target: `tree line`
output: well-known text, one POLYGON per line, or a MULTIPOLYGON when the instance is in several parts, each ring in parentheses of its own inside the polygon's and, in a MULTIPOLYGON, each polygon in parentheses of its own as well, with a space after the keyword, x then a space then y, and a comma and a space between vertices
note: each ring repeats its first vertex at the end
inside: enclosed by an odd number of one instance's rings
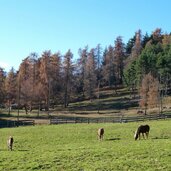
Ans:
POLYGON ((2 67, 0 70, 0 104, 5 104, 9 106, 12 104, 28 105, 32 106, 36 104, 44 104, 49 111, 49 106, 60 104, 66 108, 70 102, 78 101, 86 99, 100 98, 98 93, 101 88, 108 87, 114 89, 117 94, 117 87, 124 86, 130 90, 130 96, 135 96, 138 90, 140 105, 145 111, 151 107, 161 106, 163 96, 168 95, 171 85, 171 34, 163 33, 161 29, 157 27, 149 36, 148 34, 142 35, 141 30, 138 30, 132 38, 131 37, 125 45, 121 36, 117 37, 113 45, 110 45, 103 50, 99 43, 95 48, 90 48, 87 46, 78 50, 79 58, 74 60, 73 54, 70 49, 63 55, 59 52, 53 54, 50 50, 44 51, 39 57, 37 53, 32 53, 22 61, 17 71, 15 71, 13 67, 7 74, 2 67))

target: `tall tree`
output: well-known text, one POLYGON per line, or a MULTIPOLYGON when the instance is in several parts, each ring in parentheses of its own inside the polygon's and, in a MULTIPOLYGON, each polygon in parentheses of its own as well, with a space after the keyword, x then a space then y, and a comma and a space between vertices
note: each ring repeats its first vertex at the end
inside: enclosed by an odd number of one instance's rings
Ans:
POLYGON ((12 103, 16 103, 17 101, 17 75, 14 69, 15 68, 11 68, 11 70, 9 71, 5 80, 5 87, 7 99, 9 108, 9 115, 10 113, 10 107, 12 103))
POLYGON ((61 56, 60 52, 53 54, 50 58, 50 69, 51 85, 50 83, 51 87, 50 86, 51 90, 50 92, 52 94, 50 95, 53 100, 53 102, 57 102, 61 100, 62 94, 61 95, 62 88, 63 88, 61 84, 62 82, 62 65, 61 56))
POLYGON ((136 64, 136 60, 132 62, 129 66, 129 67, 124 70, 124 80, 126 85, 129 90, 130 94, 130 97, 134 96, 135 98, 135 92, 137 85, 137 75, 136 64))
POLYGON ((24 106, 25 107, 26 115, 27 113, 27 107, 30 102, 32 93, 32 83, 30 77, 31 79, 31 73, 32 75, 31 69, 32 67, 31 62, 29 57, 28 57, 24 59, 20 65, 18 75, 18 79, 20 84, 19 88, 20 86, 20 104, 24 106))
POLYGON ((41 58, 40 63, 40 79, 41 83, 42 91, 44 98, 47 112, 48 110, 49 112, 50 98, 50 85, 51 81, 50 70, 50 61, 51 51, 44 51, 41 58))
POLYGON ((163 36, 162 43, 164 46, 168 46, 171 45, 171 35, 167 34, 166 34, 164 35, 163 36))
POLYGON ((133 59, 135 59, 140 55, 142 48, 142 39, 141 30, 138 30, 135 35, 135 43, 133 47, 131 53, 133 54, 131 54, 133 59))
POLYGON ((143 37, 142 42, 142 46, 144 49, 146 45, 152 38, 152 36, 149 36, 147 32, 146 33, 143 37))
POLYGON ((38 75, 38 70, 37 65, 38 59, 37 61, 38 55, 38 54, 34 52, 32 53, 31 53, 29 57, 30 63, 30 73, 31 71, 30 75, 29 80, 32 86, 31 91, 30 106, 30 111, 32 110, 32 106, 33 104, 36 100, 37 96, 36 89, 36 85, 38 85, 39 78, 38 75))
POLYGON ((80 93, 81 91, 83 99, 85 95, 85 84, 84 86, 85 79, 86 69, 86 65, 88 54, 88 46, 87 46, 83 49, 79 49, 79 56, 80 56, 77 62, 78 72, 77 70, 78 76, 78 87, 80 93))
POLYGON ((69 49, 65 55, 64 54, 63 70, 64 74, 63 72, 64 76, 64 107, 66 108, 69 104, 69 99, 70 99, 72 84, 71 86, 73 76, 73 72, 74 68, 72 61, 73 55, 71 51, 69 49))
POLYGON ((143 107, 145 111, 145 116, 147 113, 147 109, 151 107, 157 107, 157 106, 159 103, 159 84, 158 80, 151 75, 151 73, 148 74, 143 77, 142 83, 140 89, 140 103, 139 103, 142 109, 143 107))
POLYGON ((111 87, 115 84, 116 81, 115 76, 116 78, 115 73, 115 68, 114 57, 113 48, 111 45, 107 48, 109 49, 105 49, 103 56, 102 70, 103 80, 103 85, 111 87))
POLYGON ((140 83, 144 74, 145 75, 149 73, 152 73, 156 78, 158 71, 157 73, 157 68, 156 64, 158 59, 159 52, 160 54, 163 50, 161 44, 156 44, 158 45, 154 45, 146 46, 137 60, 137 77, 140 83))
POLYGON ((133 46, 134 47, 136 39, 136 35, 133 36, 133 37, 129 39, 127 43, 125 48, 127 56, 129 56, 131 54, 132 50, 133 46))
POLYGON ((102 57, 101 53, 102 55, 102 50, 100 45, 99 43, 95 49, 95 53, 97 66, 97 78, 98 84, 101 78, 101 69, 102 57))
POLYGON ((171 57, 170 59, 171 53, 171 45, 167 44, 164 44, 163 49, 163 51, 159 53, 158 52, 157 65, 156 63, 159 79, 160 83, 161 83, 164 90, 164 94, 167 95, 167 91, 169 88, 169 84, 171 81, 171 57))
POLYGON ((162 42, 163 37, 161 28, 157 28, 153 31, 152 36, 153 45, 154 43, 155 45, 159 43, 163 43, 162 42))
POLYGON ((3 103, 5 99, 5 82, 6 74, 3 68, 0 67, 0 103, 3 103))
POLYGON ((115 68, 116 76, 116 80, 118 84, 122 84, 123 80, 123 71, 124 65, 123 60, 124 62, 125 53, 124 44, 121 37, 119 37, 121 36, 117 37, 115 41, 114 52, 114 58, 115 68))
POLYGON ((96 80, 97 82, 96 72, 95 74, 96 69, 95 58, 95 53, 94 49, 91 49, 89 54, 88 57, 86 65, 86 77, 85 81, 84 85, 85 83, 86 95, 89 96, 87 97, 91 99, 95 96, 96 80))

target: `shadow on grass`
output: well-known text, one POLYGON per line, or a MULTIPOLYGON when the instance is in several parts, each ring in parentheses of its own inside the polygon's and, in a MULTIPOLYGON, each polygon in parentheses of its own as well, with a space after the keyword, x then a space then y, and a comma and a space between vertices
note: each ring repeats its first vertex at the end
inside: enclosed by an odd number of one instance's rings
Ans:
POLYGON ((166 137, 168 136, 164 137, 156 137, 150 138, 154 140, 161 139, 170 139, 170 137, 166 137))
POLYGON ((25 149, 21 150, 13 149, 12 151, 7 149, 0 149, 0 151, 7 151, 12 152, 14 151, 25 152, 30 150, 23 150, 25 149))
POLYGON ((15 151, 25 152, 30 150, 22 149, 21 150, 17 150, 15 151))
MULTIPOLYGON (((113 109, 117 110, 128 109, 134 107, 138 107, 138 102, 136 101, 129 101, 131 102, 125 101, 126 102, 121 101, 117 100, 119 101, 114 101, 110 103, 108 102, 109 103, 105 103, 101 102, 100 105, 100 110, 111 110, 109 109, 115 110, 113 109)), ((67 108, 71 111, 78 110, 85 110, 89 111, 89 110, 93 111, 94 110, 98 110, 98 104, 96 103, 90 103, 86 105, 81 104, 76 106, 70 106, 67 108)))
POLYGON ((113 141, 120 140, 120 138, 108 138, 110 139, 106 139, 106 141, 113 141))

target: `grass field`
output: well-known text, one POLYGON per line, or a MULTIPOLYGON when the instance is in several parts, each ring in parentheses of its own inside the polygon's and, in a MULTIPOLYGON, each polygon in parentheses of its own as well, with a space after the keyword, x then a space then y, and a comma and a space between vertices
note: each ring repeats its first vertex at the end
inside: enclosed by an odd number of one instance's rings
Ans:
POLYGON ((112 124, 78 124, 56 125, 37 126, 13 128, 8 128, 0 129, 0 170, 5 170, 7 171, 14 170, 18 171, 23 170, 67 171, 69 170, 74 171, 110 171, 119 170, 123 171, 130 170, 140 171, 153 170, 171 170, 171 120, 165 121, 153 121, 147 122, 151 127, 150 135, 148 140, 135 141, 133 138, 133 133, 140 123, 112 124), (14 139, 14 151, 7 151, 6 141, 9 135, 13 135, 14 139), (103 141, 97 140, 97 129, 100 127, 104 127, 105 131, 105 136, 103 141))

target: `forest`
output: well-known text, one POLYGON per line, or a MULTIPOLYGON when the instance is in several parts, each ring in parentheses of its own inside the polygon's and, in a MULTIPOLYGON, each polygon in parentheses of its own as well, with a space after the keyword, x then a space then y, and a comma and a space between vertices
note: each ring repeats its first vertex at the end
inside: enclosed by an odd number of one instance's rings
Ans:
POLYGON ((16 104, 19 106, 27 105, 31 108, 35 108, 42 105, 48 111, 50 107, 57 105, 61 105, 66 109, 71 102, 76 102, 88 99, 92 100, 100 98, 99 92, 104 88, 113 89, 116 94, 119 87, 123 87, 129 90, 131 98, 138 96, 140 107, 146 111, 149 108, 157 107, 162 108, 162 99, 171 93, 171 34, 163 33, 162 28, 156 28, 152 33, 143 35, 141 30, 136 31, 134 35, 129 39, 127 43, 124 43, 121 36, 119 36, 114 40, 114 44, 103 49, 100 44, 93 48, 89 48, 88 45, 78 50, 79 58, 75 59, 73 54, 70 49, 64 54, 58 52, 53 54, 50 50, 46 50, 39 56, 35 51, 25 58, 24 57, 17 72, 13 67, 9 72, 5 72, 4 68, 0 68, 0 102, 1 106, 10 106, 16 104))

